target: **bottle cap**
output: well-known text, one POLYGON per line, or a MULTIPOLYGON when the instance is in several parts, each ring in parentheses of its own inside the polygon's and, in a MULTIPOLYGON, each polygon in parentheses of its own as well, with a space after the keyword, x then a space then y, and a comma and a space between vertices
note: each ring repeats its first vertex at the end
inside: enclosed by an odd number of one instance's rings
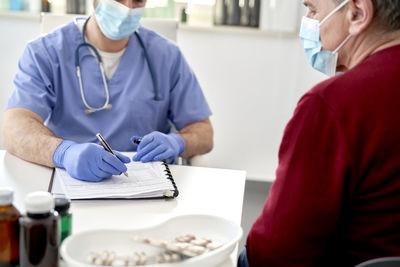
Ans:
POLYGON ((29 213, 36 214, 47 213, 54 209, 54 200, 52 196, 49 192, 41 191, 36 191, 38 192, 33 192, 28 194, 25 199, 25 203, 27 212, 29 213))
POLYGON ((10 187, 0 187, 0 206, 6 206, 12 204, 13 198, 13 193, 14 193, 12 188, 10 187))
POLYGON ((55 209, 57 212, 61 212, 66 211, 70 208, 70 201, 66 196, 62 195, 55 195, 54 197, 55 205, 55 209))

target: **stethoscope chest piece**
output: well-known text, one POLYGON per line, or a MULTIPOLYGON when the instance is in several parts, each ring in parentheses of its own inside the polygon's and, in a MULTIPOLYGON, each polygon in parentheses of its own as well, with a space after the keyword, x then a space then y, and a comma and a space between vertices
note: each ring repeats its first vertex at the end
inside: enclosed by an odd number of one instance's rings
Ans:
POLYGON ((112 108, 112 104, 107 104, 107 105, 100 109, 89 109, 91 108, 85 109, 85 114, 88 115, 89 115, 98 111, 103 110, 111 110, 112 108))

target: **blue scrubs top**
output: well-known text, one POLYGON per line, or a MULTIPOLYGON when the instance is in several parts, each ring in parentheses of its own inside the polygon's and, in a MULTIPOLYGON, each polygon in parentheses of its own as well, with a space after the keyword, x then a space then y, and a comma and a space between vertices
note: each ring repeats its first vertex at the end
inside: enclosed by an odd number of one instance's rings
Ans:
MULTIPOLYGON (((171 129, 171 121, 178 131, 189 124, 201 121, 209 117, 211 112, 196 77, 176 45, 142 26, 139 31, 152 62, 158 84, 159 100, 154 100, 154 89, 149 69, 143 51, 136 36, 132 35, 116 71, 111 79, 107 79, 112 110, 104 110, 88 115, 84 112, 86 108, 82 102, 75 64, 75 49, 83 41, 81 33, 73 22, 28 44, 19 62, 19 69, 14 80, 14 89, 8 100, 6 109, 20 107, 29 109, 42 117, 46 125, 57 137, 78 142, 97 142, 96 133, 100 132, 114 149, 122 151, 135 151, 137 146, 130 142, 131 135, 142 136, 154 131, 169 133, 171 129)), ((99 65, 86 46, 80 49, 80 61, 84 94, 89 105, 93 107, 102 107, 106 96, 99 65)))

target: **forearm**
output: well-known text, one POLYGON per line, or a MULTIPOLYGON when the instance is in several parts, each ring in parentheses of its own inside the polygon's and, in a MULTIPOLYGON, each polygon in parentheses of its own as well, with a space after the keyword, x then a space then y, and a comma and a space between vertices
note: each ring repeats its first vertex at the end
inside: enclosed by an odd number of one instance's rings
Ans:
POLYGON ((188 125, 178 132, 184 141, 185 145, 185 149, 181 156, 187 158, 197 155, 203 154, 207 153, 211 151, 213 147, 213 129, 210 120, 206 118, 206 120, 188 125))
POLYGON ((5 112, 2 131, 3 133, 3 144, 7 151, 25 160, 42 165, 50 167, 54 167, 52 159, 54 151, 62 140, 62 139, 55 137, 53 133, 44 125, 41 117, 32 111, 22 108, 13 108, 5 112))

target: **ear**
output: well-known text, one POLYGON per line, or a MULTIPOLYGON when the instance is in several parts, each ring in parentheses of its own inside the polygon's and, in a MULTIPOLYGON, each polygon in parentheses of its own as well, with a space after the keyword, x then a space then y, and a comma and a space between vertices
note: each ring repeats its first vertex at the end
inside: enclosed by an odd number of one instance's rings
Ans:
POLYGON ((350 0, 349 5, 347 17, 350 25, 349 30, 350 35, 357 35, 361 33, 367 29, 371 24, 373 20, 374 12, 374 8, 372 0, 350 0))

